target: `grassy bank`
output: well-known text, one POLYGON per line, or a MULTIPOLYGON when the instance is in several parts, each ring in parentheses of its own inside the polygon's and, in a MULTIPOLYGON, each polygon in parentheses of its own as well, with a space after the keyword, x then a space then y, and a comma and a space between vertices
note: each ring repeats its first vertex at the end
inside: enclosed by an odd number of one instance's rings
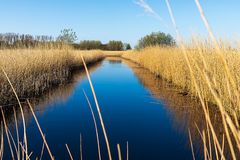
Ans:
POLYGON ((165 79, 179 87, 185 92, 193 95, 198 97, 199 89, 201 94, 205 101, 210 102, 216 104, 216 98, 212 90, 213 89, 217 96, 221 101, 226 110, 230 111, 237 111, 239 114, 239 99, 238 90, 240 83, 240 51, 222 47, 222 53, 219 54, 215 49, 198 44, 196 47, 187 47, 186 51, 190 64, 193 75, 190 71, 183 53, 180 48, 164 47, 152 47, 148 48, 138 51, 134 51, 123 54, 123 58, 129 59, 137 63, 150 70, 152 73, 165 79), (224 65, 224 61, 226 60, 228 71, 224 65), (197 88, 193 81, 196 81, 198 88, 197 88))
MULTIPOLYGON (((104 54, 100 51, 87 51, 65 50, 44 50, 31 49, 27 50, 0 50, 0 66, 4 69, 17 92, 20 98, 24 100, 26 98, 38 96, 40 95, 51 87, 60 85, 64 83, 68 80, 71 75, 72 71, 75 69, 81 68, 82 66, 81 54, 84 56, 86 63, 93 63, 100 60, 100 59, 104 58, 104 54)), ((2 70, 1 69, 0 76, 0 104, 10 104, 16 101, 13 93, 2 70)))
MULTIPOLYGON (((221 45, 220 49, 205 43, 198 43, 196 44, 182 47, 181 49, 176 47, 151 47, 138 51, 134 51, 123 54, 122 57, 129 59, 141 65, 149 70, 156 75, 168 81, 178 87, 183 91, 183 95, 187 94, 198 98, 203 110, 205 119, 201 119, 206 122, 206 127, 200 130, 198 125, 195 123, 202 140, 204 149, 203 151, 204 159, 230 159, 238 159, 240 154, 239 118, 240 116, 240 89, 240 53, 239 49, 234 49, 221 45), (209 104, 213 104, 217 112, 213 114, 210 114, 209 104), (216 122, 220 125, 217 130, 214 124, 216 121, 216 116, 221 117, 221 120, 216 122), (222 137, 217 134, 219 128, 223 128, 222 137)), ((193 130, 189 129, 189 138, 191 143, 191 147, 194 159, 194 149, 191 136, 193 130)))

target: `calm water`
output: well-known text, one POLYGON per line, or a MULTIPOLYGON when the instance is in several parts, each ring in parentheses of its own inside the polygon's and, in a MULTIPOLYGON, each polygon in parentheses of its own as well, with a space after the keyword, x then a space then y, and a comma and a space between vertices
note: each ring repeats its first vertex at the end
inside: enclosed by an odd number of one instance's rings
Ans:
MULTIPOLYGON (((190 150, 187 128, 192 125, 191 119, 191 115, 196 119, 194 111, 190 106, 195 104, 189 104, 184 97, 170 90, 151 74, 147 71, 130 62, 119 59, 106 59, 95 66, 90 67, 91 76, 100 105, 111 147, 114 159, 117 159, 117 143, 121 145, 123 159, 126 155, 126 142, 129 142, 129 160, 136 160, 183 159, 192 159, 191 148, 190 150), (173 107, 179 105, 177 108, 173 107)), ((72 83, 61 88, 57 89, 45 96, 45 100, 41 100, 41 103, 34 108, 36 115, 43 130, 51 150, 56 159, 69 159, 65 144, 68 144, 74 158, 79 159, 80 134, 82 135, 83 143, 83 158, 91 160, 98 159, 96 138, 93 120, 83 92, 85 90, 92 103, 95 114, 97 114, 88 81, 83 73, 81 72, 74 75, 72 83)), ((27 134, 29 146, 29 151, 33 151, 32 157, 39 156, 42 148, 42 140, 34 120, 30 112, 25 108, 25 115, 27 119, 27 134)), ((104 139, 100 131, 100 137, 103 159, 107 159, 107 153, 104 139)), ((13 116, 9 112, 8 123, 15 138, 13 116)), ((5 139, 5 159, 11 159, 8 149, 7 144, 5 139)), ((50 159, 46 150, 44 151, 44 159, 50 159)), ((21 125, 18 132, 22 133, 21 125)), ((203 119, 198 114, 200 122, 203 119)), ((198 159, 202 155, 197 155, 198 159)))

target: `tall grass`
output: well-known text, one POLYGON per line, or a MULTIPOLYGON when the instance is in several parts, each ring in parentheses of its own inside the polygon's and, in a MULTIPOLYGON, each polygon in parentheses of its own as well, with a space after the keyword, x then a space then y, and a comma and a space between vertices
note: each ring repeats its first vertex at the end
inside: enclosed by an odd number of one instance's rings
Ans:
MULTIPOLYGON (((12 159, 26 159, 26 160, 31 159, 32 151, 29 155, 28 152, 26 136, 26 129, 23 130, 24 134, 24 139, 25 143, 22 144, 18 132, 18 126, 16 118, 15 110, 14 109, 15 124, 17 135, 17 141, 13 138, 11 133, 7 126, 4 112, 3 111, 2 106, 0 106, 0 107, 2 114, 4 124, 5 132, 6 135, 8 140, 8 144, 10 148, 12 159), (16 147, 17 145, 16 144, 20 145, 22 147, 16 147), (10 141, 9 134, 11 138, 11 140, 10 141), (13 143, 14 147, 13 149, 12 145, 13 143), (16 158, 15 157, 16 154, 16 158)), ((80 56, 85 69, 92 92, 95 102, 98 113, 99 120, 101 123, 101 128, 103 132, 105 139, 110 160, 112 159, 112 155, 111 154, 109 141, 106 133, 106 129, 103 121, 102 116, 96 95, 90 76, 89 71, 86 64, 87 61, 85 59, 89 60, 88 57, 82 55, 82 53, 81 52, 80 56)), ((41 135, 43 142, 43 146, 41 152, 40 158, 41 160, 43 155, 44 149, 46 146, 50 159, 54 160, 55 158, 52 153, 49 147, 46 139, 41 127, 35 114, 32 106, 29 101, 30 100, 27 100, 27 104, 29 107, 36 123, 39 131, 41 135)), ((87 96, 84 91, 85 95, 92 113, 94 120, 94 124, 95 126, 97 139, 99 155, 99 159, 101 159, 100 148, 100 146, 98 138, 98 133, 96 120, 93 112, 91 104, 87 96)), ((7 74, 3 68, 4 75, 14 93, 15 98, 18 100, 20 108, 21 107, 22 107, 15 89, 7 74)), ((0 153, 0 158, 3 158, 3 153, 4 149, 3 142, 4 138, 3 137, 3 126, 2 128, 1 126, 2 130, 1 136, 2 134, 0 153)), ((74 159, 68 144, 65 144, 67 150, 69 155, 70 159, 74 159)), ((80 159, 82 159, 82 139, 80 134, 80 159)), ((118 153, 121 153, 120 149, 120 145, 118 143, 117 147, 118 149, 118 153)), ((25 123, 24 116, 22 116, 24 129, 25 125, 25 123)), ((128 152, 128 142, 127 144, 127 154, 128 152)), ((23 112, 21 109, 21 113, 23 114, 23 112)), ((35 158, 38 159, 38 157, 35 158)), ((118 158, 121 159, 121 157, 118 158)))
MULTIPOLYGON (((193 96, 199 98, 205 116, 206 128, 199 131, 203 144, 203 151, 204 159, 227 159, 231 157, 231 159, 238 159, 240 151, 240 130, 239 125, 240 109, 239 90, 240 80, 239 76, 240 70, 239 66, 240 62, 240 52, 239 48, 232 48, 221 43, 215 37, 202 8, 198 0, 195 1, 207 30, 211 41, 204 43, 195 39, 194 38, 190 45, 184 44, 176 23, 174 15, 168 0, 166 2, 170 16, 178 37, 179 47, 174 48, 160 47, 151 47, 140 51, 128 53, 123 55, 124 58, 130 59, 140 64, 148 69, 153 73, 171 82, 193 96), (216 134, 216 128, 214 128, 209 112, 209 107, 216 107, 221 117, 221 123, 223 130, 223 137, 222 141, 216 134), (209 104, 215 104, 210 106, 209 104)), ((191 147, 194 155, 194 150, 190 135, 191 147)), ((191 134, 189 130, 189 135, 191 134)))
POLYGON ((240 53, 239 49, 232 49, 221 44, 221 56, 213 46, 194 40, 191 45, 185 45, 185 50, 192 71, 191 73, 181 48, 155 47, 150 47, 140 51, 134 51, 123 54, 123 57, 131 60, 142 65, 156 75, 172 83, 177 87, 182 89, 183 93, 187 93, 193 97, 198 97, 202 106, 203 110, 205 114, 206 128, 199 131, 203 141, 205 159, 228 159, 230 154, 232 159, 238 159, 240 151, 240 145, 239 126, 238 122, 240 115, 240 102, 238 97, 240 81, 240 53), (213 125, 212 119, 209 112, 209 107, 214 107, 218 110, 217 114, 222 117, 221 124, 220 124, 224 134, 224 140, 220 139, 216 134, 217 130, 213 125), (225 62, 227 66, 228 70, 225 67, 225 62), (229 74, 232 76, 230 80, 229 74), (223 62, 222 58, 226 59, 223 62))
MULTIPOLYGON (((235 88, 228 86, 227 79, 223 63, 216 50, 198 41, 194 41, 191 45, 186 46, 186 52, 188 57, 190 61, 191 68, 197 84, 201 90, 201 92, 204 96, 204 100, 212 103, 217 104, 216 100, 209 87, 207 83, 206 78, 203 72, 205 72, 211 79, 212 86, 220 98, 226 110, 233 113, 235 111, 239 114, 239 105, 235 94, 234 96, 235 88)), ((163 47, 151 47, 138 51, 132 51, 124 54, 123 57, 132 60, 137 63, 148 69, 153 73, 158 76, 171 82, 185 91, 194 96, 198 96, 198 91, 193 82, 192 77, 187 64, 183 55, 181 48, 163 47)), ((222 47, 222 54, 226 60, 230 71, 234 76, 234 80, 236 84, 240 84, 240 51, 223 46, 222 47)))
MULTIPOLYGON (((0 67, 6 72, 14 87, 16 91, 17 95, 19 95, 20 101, 26 99, 26 97, 38 96, 40 95, 51 87, 63 84, 69 79, 73 70, 79 68, 79 69, 83 67, 82 61, 80 55, 83 54, 87 63, 93 63, 100 60, 100 59, 104 58, 104 54, 100 51, 87 51, 65 50, 44 50, 30 49, 28 50, 0 50, 0 67)), ((13 93, 9 91, 10 87, 2 71, 0 74, 0 104, 11 104, 15 99, 13 93)))

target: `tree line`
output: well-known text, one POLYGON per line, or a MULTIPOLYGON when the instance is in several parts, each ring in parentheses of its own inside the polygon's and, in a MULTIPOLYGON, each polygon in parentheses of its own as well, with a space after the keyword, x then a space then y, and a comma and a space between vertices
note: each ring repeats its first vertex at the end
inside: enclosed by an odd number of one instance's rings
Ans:
POLYGON ((126 43, 121 42, 123 41, 118 41, 112 40, 107 43, 108 44, 103 44, 101 41, 97 40, 84 40, 79 43, 80 44, 75 44, 75 48, 83 50, 91 50, 98 49, 102 50, 117 51, 129 50, 132 49, 130 44, 126 43))
POLYGON ((60 46, 60 43, 56 43, 56 42, 52 36, 47 36, 43 35, 39 36, 34 36, 27 34, 26 34, 6 33, 4 34, 0 34, 0 49, 11 49, 28 48, 41 48, 39 47, 50 48, 60 46))
MULTIPOLYGON (((10 33, 0 34, 0 49, 11 49, 34 48, 39 48, 48 49, 55 48, 59 49, 69 47, 82 50, 97 50, 95 49, 103 50, 116 51, 131 50, 132 48, 130 44, 126 43, 124 43, 121 41, 112 40, 105 44, 98 40, 84 40, 79 42, 81 43, 76 43, 77 39, 77 37, 76 32, 75 32, 71 29, 65 29, 60 32, 60 35, 56 38, 49 36, 42 35, 38 36, 34 36, 27 34, 20 34, 10 33)), ((148 35, 147 35, 139 40, 137 46, 136 44, 135 49, 141 49, 152 46, 175 46, 176 44, 175 40, 170 34, 166 34, 162 32, 154 32, 148 35)))
POLYGON ((12 49, 39 48, 48 49, 55 48, 59 49, 68 47, 72 47, 76 49, 85 50, 95 50, 93 49, 105 50, 118 51, 127 50, 131 49, 131 48, 130 44, 126 44, 121 41, 117 41, 113 40, 106 44, 104 44, 100 41, 94 40, 84 40, 79 43, 76 43, 77 38, 76 33, 71 29, 65 29, 60 32, 60 35, 56 38, 55 38, 51 36, 42 35, 38 36, 34 36, 29 34, 24 34, 8 33, 0 34, 0 49, 12 49))

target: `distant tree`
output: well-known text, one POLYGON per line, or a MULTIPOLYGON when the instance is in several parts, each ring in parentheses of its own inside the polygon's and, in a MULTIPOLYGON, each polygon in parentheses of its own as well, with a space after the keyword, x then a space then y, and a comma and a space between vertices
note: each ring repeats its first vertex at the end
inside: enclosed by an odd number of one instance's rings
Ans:
POLYGON ((64 29, 62 30, 61 31, 61 32, 57 39, 57 41, 64 42, 64 43, 73 44, 77 39, 77 37, 76 32, 75 32, 71 29, 64 29))
POLYGON ((56 48, 58 44, 56 43, 55 42, 53 37, 51 36, 41 35, 35 36, 27 34, 8 33, 0 33, 0 49, 9 49, 28 48, 51 48, 55 47, 56 48))
POLYGON ((119 41, 109 41, 108 46, 107 44, 107 49, 113 51, 120 51, 124 50, 124 47, 123 42, 119 41))
POLYGON ((124 50, 131 50, 132 48, 130 44, 129 43, 125 43, 124 46, 124 50))
POLYGON ((151 34, 144 37, 140 39, 137 46, 135 47, 138 49, 147 48, 145 47, 154 46, 171 46, 175 45, 175 41, 173 37, 169 34, 166 34, 162 32, 155 32, 151 33, 151 34))
POLYGON ((101 41, 91 40, 83 40, 85 41, 81 41, 79 45, 79 48, 82 50, 88 50, 97 49, 101 49, 102 45, 101 41))

